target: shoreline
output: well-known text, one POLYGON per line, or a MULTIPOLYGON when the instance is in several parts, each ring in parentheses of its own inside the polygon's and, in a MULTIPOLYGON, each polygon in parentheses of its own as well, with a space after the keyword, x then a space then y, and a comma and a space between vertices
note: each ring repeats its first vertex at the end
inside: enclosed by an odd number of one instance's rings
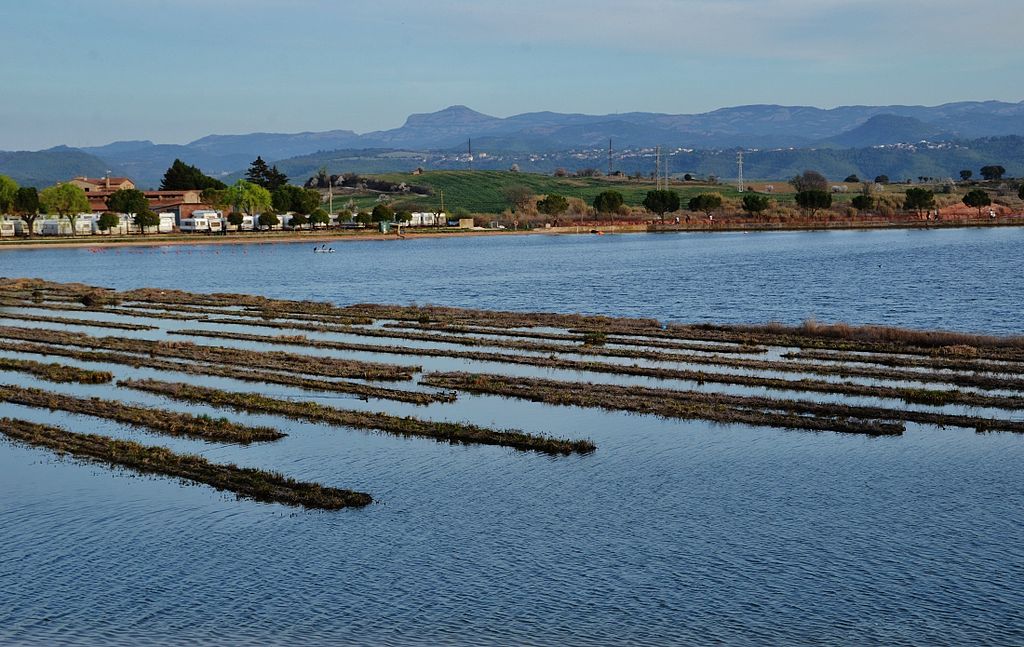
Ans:
POLYGON ((977 218, 936 221, 841 221, 806 223, 727 222, 655 223, 587 223, 531 229, 416 231, 406 231, 401 238, 395 233, 386 234, 377 232, 357 233, 330 231, 311 231, 260 233, 247 232, 222 235, 206 234, 156 234, 116 237, 109 240, 102 236, 62 237, 34 237, 30 239, 0 240, 0 251, 57 248, 102 248, 297 243, 321 244, 360 241, 396 241, 409 239, 476 236, 529 235, 574 235, 638 233, 790 232, 848 230, 991 228, 1024 227, 1024 215, 1012 215, 995 221, 977 218))

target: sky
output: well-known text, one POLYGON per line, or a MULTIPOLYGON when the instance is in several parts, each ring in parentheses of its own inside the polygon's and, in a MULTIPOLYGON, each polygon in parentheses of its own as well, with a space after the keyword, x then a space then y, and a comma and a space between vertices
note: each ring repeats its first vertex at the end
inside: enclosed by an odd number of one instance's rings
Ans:
POLYGON ((953 0, 378 0, 371 2, 329 0, 15 0, 5 3, 0 58, 0 150, 34 150, 56 145, 87 146, 132 139, 181 144, 208 134, 353 130, 360 133, 400 127, 410 113, 432 112, 457 103, 499 117, 541 110, 595 114, 640 111, 692 114, 729 106, 762 103, 831 107, 855 104, 936 104, 964 100, 1024 100, 1024 0, 988 0, 982 4, 953 0))

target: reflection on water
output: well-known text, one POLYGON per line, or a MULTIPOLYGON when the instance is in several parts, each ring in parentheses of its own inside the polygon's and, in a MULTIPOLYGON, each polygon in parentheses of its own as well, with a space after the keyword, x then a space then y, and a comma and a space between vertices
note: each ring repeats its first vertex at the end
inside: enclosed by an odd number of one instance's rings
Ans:
MULTIPOLYGON (((277 469, 293 477, 371 492, 378 503, 362 510, 318 514, 233 499, 223 493, 56 458, 47 452, 0 443, 0 643, 20 644, 471 644, 742 643, 1010 644, 1024 642, 1024 513, 1024 437, 912 426, 899 438, 869 438, 688 422, 463 394, 456 403, 423 407, 326 395, 315 398, 338 406, 458 420, 593 439, 600 449, 593 455, 552 458, 495 447, 461 447, 255 415, 231 414, 231 418, 278 426, 290 435, 280 442, 239 447, 154 436, 102 420, 0 404, 1 413, 202 453, 212 460, 277 469)), ((155 286, 349 302, 436 303, 474 307, 618 314, 676 320, 754 321, 817 318, 1002 332, 1020 332, 1019 230, 936 231, 447 239, 339 245, 339 254, 310 256, 307 245, 0 252, 0 274, 126 287, 155 286)), ((3 371, 0 382, 221 415, 221 411, 103 385, 54 385, 3 371)), ((445 371, 488 364, 360 352, 360 357, 445 371)), ((186 379, 223 388, 313 398, 297 389, 191 376, 186 379)), ((162 330, 141 333, 79 328, 92 334, 162 339, 165 330, 202 324, 153 320, 162 330)), ((117 377, 187 378, 157 371, 111 366, 117 377)), ((504 373, 573 379, 573 373, 504 366, 504 373)), ((610 383, 655 383, 644 378, 586 375, 610 383)), ((260 347, 248 342, 205 340, 215 344, 260 347)))

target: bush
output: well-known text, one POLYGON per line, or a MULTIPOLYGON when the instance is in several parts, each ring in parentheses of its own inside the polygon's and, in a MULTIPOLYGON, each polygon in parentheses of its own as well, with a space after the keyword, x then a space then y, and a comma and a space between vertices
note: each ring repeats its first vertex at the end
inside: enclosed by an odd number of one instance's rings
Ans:
POLYGON ((742 203, 743 210, 754 216, 768 209, 770 202, 769 198, 766 196, 750 193, 743 196, 742 203))
POLYGON ((689 200, 688 205, 689 212, 704 212, 706 216, 710 217, 712 212, 720 208, 723 202, 721 194, 715 193, 701 193, 689 200))
POLYGON ((613 190, 608 190, 597 195, 594 200, 593 205, 597 212, 603 214, 608 214, 616 212, 624 203, 624 199, 621 193, 613 190))
POLYGON ((101 214, 97 221, 97 228, 101 231, 106 232, 120 224, 120 217, 116 214, 108 211, 101 214))
POLYGON ((859 211, 871 210, 875 202, 871 196, 861 194, 854 197, 851 202, 852 206, 859 211))
POLYGON ((667 190, 655 190, 647 193, 642 205, 647 209, 663 218, 666 212, 673 212, 678 210, 680 206, 680 200, 679 196, 675 191, 667 190))
POLYGON ((555 194, 550 194, 543 199, 537 202, 537 210, 541 213, 553 216, 558 216, 565 212, 569 206, 568 200, 563 196, 555 194))
POLYGON ((796 203, 813 217, 819 210, 831 208, 832 202, 832 196, 828 191, 822 190, 805 190, 796 194, 795 199, 796 203))
POLYGON ((280 224, 280 220, 276 213, 262 213, 257 220, 260 228, 270 228, 280 224))

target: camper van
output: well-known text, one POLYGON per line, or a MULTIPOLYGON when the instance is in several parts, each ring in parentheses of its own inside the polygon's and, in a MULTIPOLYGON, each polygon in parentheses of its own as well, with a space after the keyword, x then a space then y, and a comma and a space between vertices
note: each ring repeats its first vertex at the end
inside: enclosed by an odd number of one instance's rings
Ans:
POLYGON ((193 214, 191 217, 182 219, 179 226, 180 231, 185 232, 210 232, 210 223, 208 218, 193 214))
POLYGON ((43 220, 39 228, 39 233, 44 236, 48 235, 57 236, 84 235, 91 235, 93 227, 93 219, 90 214, 80 214, 75 223, 74 231, 72 230, 71 223, 65 218, 52 218, 43 220))
POLYGON ((16 235, 15 223, 12 221, 3 220, 5 221, 0 221, 0 237, 12 237, 16 235))
POLYGON ((253 231, 256 227, 256 218, 251 215, 243 214, 242 221, 240 225, 236 227, 236 230, 245 231, 253 231))
POLYGON ((27 236, 31 233, 33 235, 39 235, 41 232, 41 227, 44 220, 43 218, 37 218, 33 224, 30 233, 28 224, 24 221, 20 219, 14 220, 13 223, 15 227, 16 235, 21 236, 27 236))
POLYGON ((180 222, 179 228, 183 232, 215 232, 220 233, 223 229, 223 223, 220 212, 215 210, 198 210, 193 212, 188 218, 183 218, 180 222))

